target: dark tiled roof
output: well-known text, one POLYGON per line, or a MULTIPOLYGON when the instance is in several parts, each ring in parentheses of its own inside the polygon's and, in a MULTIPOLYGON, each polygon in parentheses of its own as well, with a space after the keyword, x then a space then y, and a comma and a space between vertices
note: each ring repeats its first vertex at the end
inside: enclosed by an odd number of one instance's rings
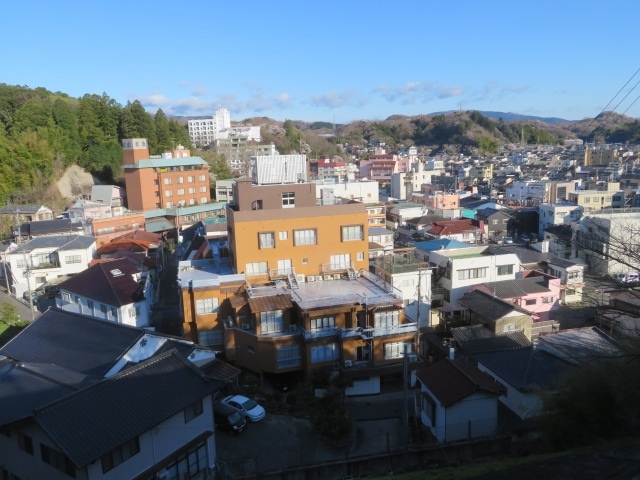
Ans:
POLYGON ((439 401, 443 406, 447 407, 477 392, 483 392, 498 395, 502 388, 488 375, 480 371, 474 366, 460 362, 446 359, 418 371, 417 377, 439 401))
POLYGON ((479 314, 488 320, 495 321, 516 310, 526 312, 516 306, 484 292, 478 290, 474 290, 463 295, 458 301, 459 304, 470 309, 479 314))
POLYGON ((227 382, 235 379, 239 377, 241 370, 238 368, 216 358, 214 358, 206 363, 195 362, 203 373, 213 378, 227 382))
POLYGON ((520 279, 507 280, 496 282, 489 282, 484 284, 488 289, 495 293, 496 296, 502 299, 509 299, 528 295, 534 293, 542 293, 551 291, 546 284, 546 278, 542 276, 534 276, 520 279))
POLYGON ((462 350, 466 353, 488 352, 517 349, 530 346, 531 342, 522 331, 508 332, 496 334, 481 324, 462 327, 452 328, 451 333, 462 350))
POLYGON ((67 396, 54 403, 35 412, 35 420, 77 467, 85 466, 127 441, 145 432, 179 412, 189 405, 222 387, 222 382, 212 381, 176 352, 172 351, 150 359, 79 392, 67 396))
POLYGON ((118 307, 134 303, 143 299, 143 283, 136 280, 133 276, 141 273, 141 269, 133 264, 129 259, 120 258, 114 260, 106 261, 95 264, 60 284, 60 289, 89 298, 106 305, 118 307))
POLYGON ((555 376, 569 368, 569 364, 532 346, 515 350, 481 353, 475 354, 474 358, 480 363, 513 387, 524 392, 539 388, 548 389, 553 387, 555 376))
POLYGON ((83 227, 81 223, 72 223, 70 219, 56 219, 52 220, 46 220, 20 224, 20 235, 27 235, 38 236, 57 233, 69 233, 77 231, 83 231, 83 227))
POLYGON ((145 331, 115 323, 58 310, 49 309, 0 349, 1 354, 21 362, 53 364, 90 376, 103 377, 120 357, 137 341, 144 335, 145 331))
POLYGON ((0 425, 6 425, 30 417, 35 409, 58 399, 75 391, 73 387, 48 378, 33 370, 26 364, 12 360, 4 357, 0 362, 0 425))

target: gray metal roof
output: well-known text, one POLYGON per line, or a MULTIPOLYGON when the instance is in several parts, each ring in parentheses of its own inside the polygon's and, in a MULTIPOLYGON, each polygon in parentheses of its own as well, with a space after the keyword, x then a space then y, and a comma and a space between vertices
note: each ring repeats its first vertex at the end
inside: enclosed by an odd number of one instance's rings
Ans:
POLYGON ((21 362, 54 364, 90 376, 103 377, 120 357, 145 334, 143 330, 55 309, 50 309, 45 312, 0 349, 1 354, 21 362))
POLYGON ((50 236, 43 236, 35 238, 26 243, 22 244, 15 250, 11 253, 28 253, 38 249, 53 248, 62 251, 69 250, 86 249, 96 242, 96 238, 82 235, 54 235, 50 236))
POLYGON ((622 348, 615 340, 596 327, 586 327, 583 328, 564 330, 552 335, 547 335, 539 337, 538 342, 538 348, 558 357, 570 362, 575 363, 587 362, 595 358, 614 358, 622 355, 622 348))
POLYGON ((497 334, 482 325, 467 326, 452 328, 451 333, 463 352, 472 354, 482 352, 487 352, 518 349, 531 346, 531 342, 522 331, 508 332, 497 334))
POLYGON ((520 245, 512 244, 510 245, 490 245, 488 248, 488 252, 495 254, 506 254, 513 253, 517 255, 523 265, 531 264, 536 264, 548 261, 555 258, 555 255, 551 253, 543 253, 528 247, 520 245))
POLYGON ((474 354, 474 358, 482 365, 490 370, 510 385, 522 392, 532 391, 539 388, 548 389, 553 387, 556 376, 570 367, 569 364, 532 346, 531 347, 509 350, 474 354))
POLYGON ((51 210, 47 207, 39 204, 40 205, 8 205, 0 208, 0 215, 30 214, 37 213, 40 209, 51 210))
MULTIPOLYGON (((207 162, 200 157, 194 157, 172 158, 161 158, 145 159, 137 161, 135 165, 129 164, 124 165, 125 169, 156 168, 165 168, 182 166, 203 165, 207 165, 207 162)), ((191 170, 185 170, 184 172, 185 176, 191 172, 200 172, 200 170, 189 171, 191 170)), ((201 173, 207 173, 209 172, 203 171, 201 173)))
POLYGON ((68 395, 56 402, 37 410, 34 416, 35 420, 77 467, 85 466, 130 439, 142 434, 205 396, 213 393, 223 386, 223 382, 212 380, 203 374, 174 350, 150 359, 74 394, 68 395))
POLYGON ((468 308, 479 314, 490 321, 495 321, 516 310, 526 313, 526 311, 514 305, 479 290, 474 290, 464 294, 458 301, 459 304, 468 308))
POLYGON ((483 284, 488 288, 498 297, 502 299, 508 299, 525 296, 534 293, 541 293, 550 292, 550 289, 546 285, 546 278, 542 276, 534 276, 520 279, 507 280, 496 282, 490 282, 483 284))

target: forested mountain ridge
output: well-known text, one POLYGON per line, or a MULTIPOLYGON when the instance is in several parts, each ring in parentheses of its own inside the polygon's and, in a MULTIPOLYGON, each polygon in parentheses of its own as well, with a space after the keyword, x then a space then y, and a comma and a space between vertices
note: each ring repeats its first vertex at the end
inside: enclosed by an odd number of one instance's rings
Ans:
POLYGON ((0 204, 58 201, 55 183, 69 165, 77 164, 107 183, 116 183, 122 177, 122 153, 120 138, 148 138, 152 154, 160 153, 178 143, 190 148, 190 143, 187 130, 176 121, 168 118, 159 109, 154 116, 146 112, 139 101, 130 102, 123 106, 106 95, 85 94, 82 98, 73 98, 61 92, 52 93, 44 89, 0 84, 0 204))

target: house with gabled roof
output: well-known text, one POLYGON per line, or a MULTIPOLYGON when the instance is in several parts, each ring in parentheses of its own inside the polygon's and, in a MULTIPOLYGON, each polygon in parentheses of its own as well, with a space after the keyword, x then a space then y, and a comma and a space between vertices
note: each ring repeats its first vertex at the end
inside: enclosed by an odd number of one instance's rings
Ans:
POLYGON ((440 221, 432 223, 430 226, 425 226, 424 233, 426 239, 439 239, 448 238, 471 243, 482 242, 486 234, 484 222, 481 220, 463 219, 457 220, 440 221))
POLYGON ((534 322, 544 322, 549 320, 551 312, 559 308, 560 292, 560 279, 537 271, 525 271, 522 278, 512 280, 492 282, 487 282, 473 288, 479 290, 521 307, 534 313, 534 322))
POLYGON ((3 452, 2 471, 13 478, 38 478, 57 479, 72 478, 99 479, 128 478, 182 478, 185 474, 193 476, 215 465, 215 442, 213 416, 214 394, 240 372, 215 358, 215 352, 199 347, 188 341, 111 322, 105 322, 50 308, 0 349, 0 430, 0 448, 3 452))
POLYGON ((149 323, 153 296, 152 285, 150 277, 142 274, 143 270, 128 258, 120 258, 98 263, 59 284, 60 295, 56 300, 56 306, 67 311, 108 321, 125 324, 137 327, 149 327, 149 323))
POLYGON ((47 220, 51 220, 54 218, 52 210, 44 205, 36 204, 31 205, 7 205, 0 208, 0 218, 9 218, 13 221, 22 222, 33 222, 47 220))
POLYGON ((491 330, 495 333, 514 331, 522 331, 527 338, 531 339, 532 316, 533 312, 527 310, 480 290, 474 290, 462 296, 457 302, 468 310, 465 312, 467 320, 481 323, 491 330))
POLYGON ((25 291, 33 291, 58 278, 76 274, 87 268, 95 254, 96 248, 96 238, 80 235, 58 235, 38 237, 20 245, 6 253, 5 260, 8 270, 10 288, 15 295, 21 297, 25 291))
POLYGON ((505 388, 498 399, 522 420, 543 414, 543 395, 553 393, 557 387, 555 383, 556 377, 570 367, 569 363, 540 349, 530 345, 526 347, 521 348, 488 352, 479 352, 474 355, 478 368, 490 376, 505 388))
POLYGON ((491 435, 496 431, 498 420, 498 400, 502 387, 489 376, 472 365, 453 360, 446 359, 418 370, 416 375, 420 385, 421 402, 419 415, 422 422, 440 442, 466 440, 491 435))

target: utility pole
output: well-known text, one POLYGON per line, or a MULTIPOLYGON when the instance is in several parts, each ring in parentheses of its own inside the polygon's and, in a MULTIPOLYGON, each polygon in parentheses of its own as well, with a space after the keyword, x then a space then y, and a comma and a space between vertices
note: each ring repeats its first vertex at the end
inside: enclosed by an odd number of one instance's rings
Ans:
POLYGON ((405 448, 408 447, 408 347, 407 343, 404 343, 403 368, 403 389, 404 393, 403 398, 403 441, 405 448))

